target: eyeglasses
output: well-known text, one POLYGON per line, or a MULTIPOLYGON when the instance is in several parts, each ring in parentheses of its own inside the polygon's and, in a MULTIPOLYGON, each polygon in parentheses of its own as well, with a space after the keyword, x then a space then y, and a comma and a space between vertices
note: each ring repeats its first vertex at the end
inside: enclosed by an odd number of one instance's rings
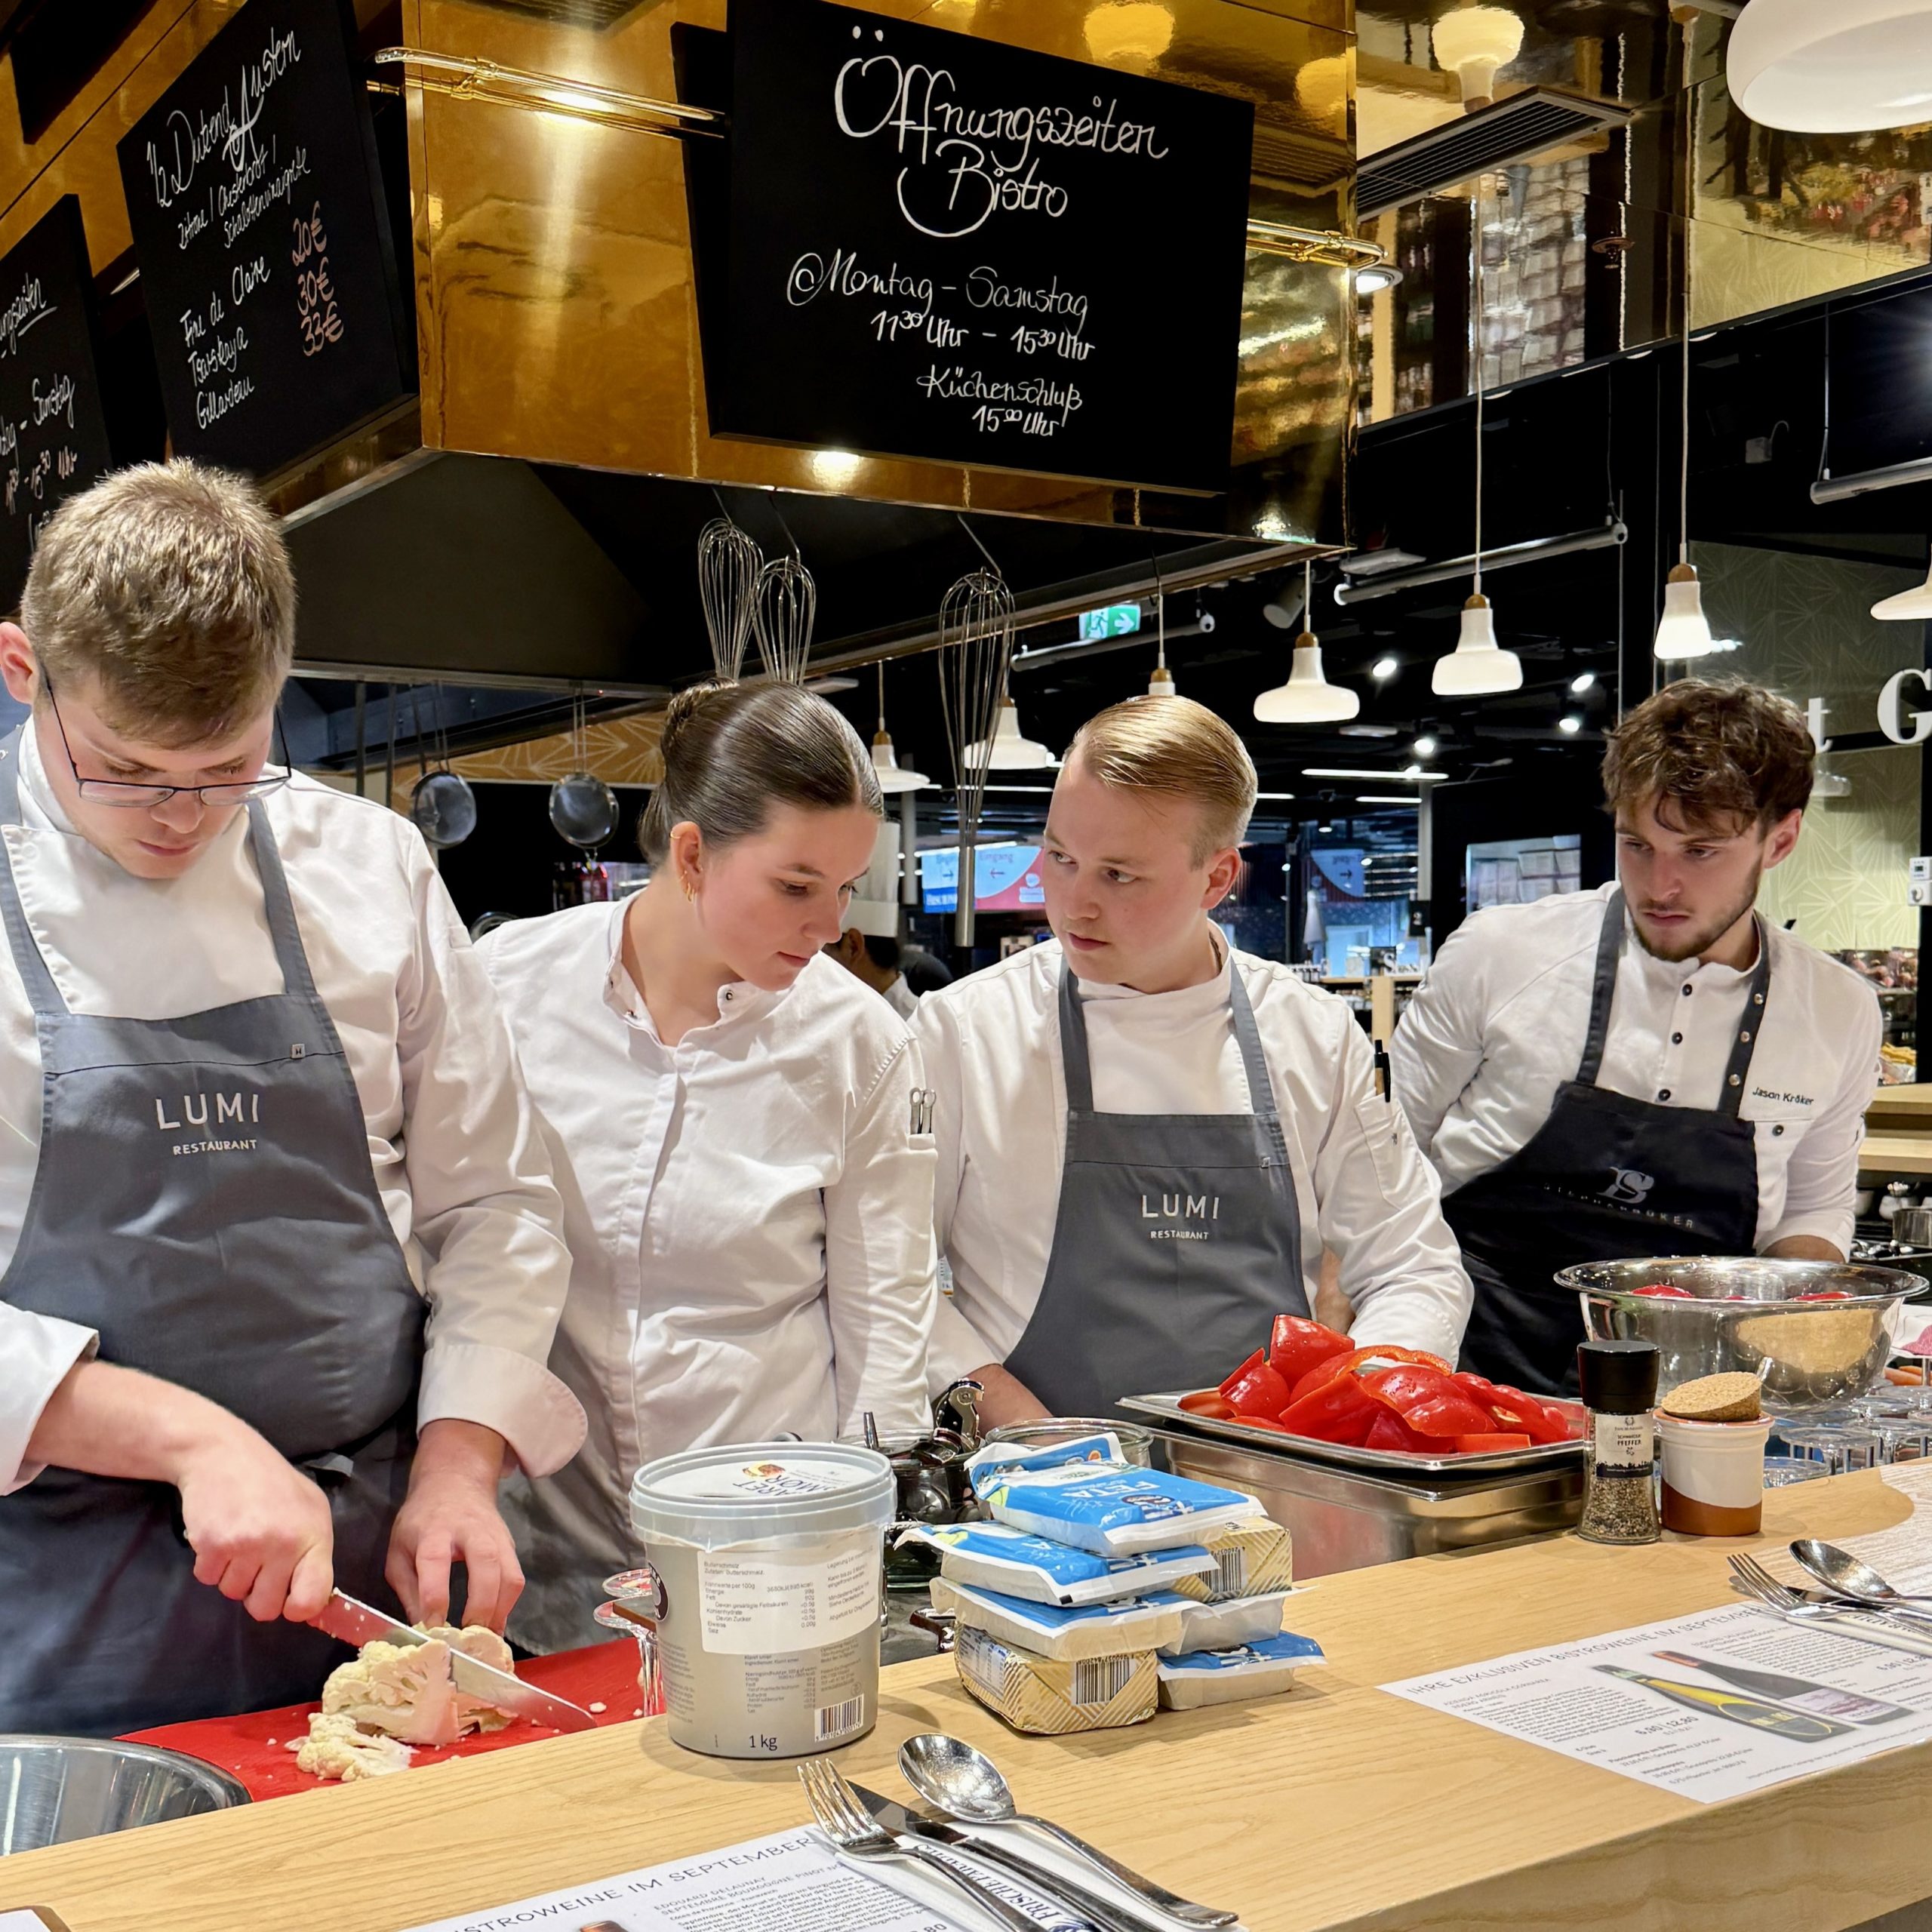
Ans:
MULTIPOLYGON (((288 784, 294 774, 290 769, 264 773, 251 780, 198 786, 155 785, 84 777, 78 770, 49 680, 43 672, 42 682, 79 797, 84 800, 120 808, 151 808, 183 794, 193 795, 204 808, 226 808, 275 792, 288 784)), ((273 727, 275 748, 281 751, 285 768, 289 764, 277 711, 273 727)))

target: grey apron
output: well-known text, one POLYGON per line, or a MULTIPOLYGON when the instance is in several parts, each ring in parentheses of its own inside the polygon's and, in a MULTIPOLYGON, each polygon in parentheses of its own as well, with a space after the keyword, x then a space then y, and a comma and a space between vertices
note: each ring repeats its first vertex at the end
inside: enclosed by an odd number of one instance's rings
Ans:
MULTIPOLYGON (((389 1530, 407 1488, 424 1314, 374 1180, 362 1109, 335 1029, 314 986, 265 809, 249 804, 249 840, 285 986, 282 992, 163 1022, 79 1016, 68 1011, 28 928, 5 841, 0 838, 0 915, 35 1017, 43 1072, 40 1155, 23 1224, 0 1300, 99 1331, 100 1358, 190 1388, 238 1416, 319 1481, 331 1497, 337 1583, 352 1594, 394 1607, 382 1577, 389 1530)), ((51 1469, 0 1502, 0 1730, 106 1735, 309 1699, 343 1651, 320 1632, 282 1622, 258 1623, 214 1588, 196 1583, 174 1488, 51 1469)), ((18 824, 18 733, 0 747, 0 824, 18 824)))
POLYGON ((1059 992, 1060 1032, 1067 1099, 1066 1145, 1056 1224, 1045 1279, 1028 1327, 1004 1365, 1055 1414, 1108 1416, 1123 1395, 1216 1385, 1268 1337, 1277 1313, 1309 1313, 1302 1278, 1299 1214, 1284 1140, 1253 1012, 1237 961, 1230 968, 1229 1011, 1249 1091, 1251 1112, 1231 1115, 1124 1115, 1094 1112, 1088 1037, 1072 971, 1063 965, 1059 992))

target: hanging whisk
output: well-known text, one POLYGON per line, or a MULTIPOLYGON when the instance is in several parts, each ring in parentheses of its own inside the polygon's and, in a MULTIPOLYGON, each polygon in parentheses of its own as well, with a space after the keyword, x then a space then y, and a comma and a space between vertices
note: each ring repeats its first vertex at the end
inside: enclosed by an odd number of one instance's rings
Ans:
POLYGON ((801 684, 809 657, 816 616, 816 585, 809 569, 794 555, 764 564, 758 575, 754 607, 754 622, 764 675, 774 681, 801 684))
POLYGON ((1014 641, 1014 605, 1011 590, 995 569, 975 571, 957 581, 947 592, 940 613, 940 681, 943 706, 952 756, 960 837, 955 937, 962 950, 974 945, 975 881, 974 854, 990 762, 989 752, 1006 696, 1014 641))
POLYGON ((720 680, 735 681, 740 678, 753 623, 755 593, 764 558, 755 540, 726 516, 709 521, 698 536, 697 561, 701 600, 716 675, 720 680))

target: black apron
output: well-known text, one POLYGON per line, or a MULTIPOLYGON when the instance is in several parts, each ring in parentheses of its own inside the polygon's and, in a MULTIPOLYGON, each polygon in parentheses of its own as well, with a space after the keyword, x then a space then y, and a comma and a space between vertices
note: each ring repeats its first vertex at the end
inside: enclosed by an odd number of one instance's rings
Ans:
POLYGON ((1716 1109, 1681 1108, 1629 1097, 1597 1086, 1611 1021, 1626 921, 1620 891, 1607 903, 1599 943, 1587 1041, 1576 1078, 1559 1088, 1551 1113, 1537 1133, 1510 1158, 1456 1189, 1442 1204, 1474 1287, 1474 1304, 1463 1346, 1463 1367, 1539 1395, 1576 1392, 1576 1348, 1585 1335, 1577 1296, 1553 1285, 1556 1271, 1580 1263, 1673 1255, 1748 1255, 1754 1251, 1759 1214, 1755 1129, 1739 1115, 1771 980, 1768 935, 1758 928, 1758 958, 1716 1109))
MULTIPOLYGON (((266 812, 258 800, 248 806, 250 838, 284 992, 161 1022, 73 1014, 66 1006, 29 928, 5 840, 0 838, 0 917, 35 1016, 42 1067, 42 1134, 33 1186, 0 1300, 98 1331, 101 1358, 190 1388, 240 1417, 321 1483, 331 1497, 337 1585, 393 1610, 383 1574, 389 1531, 406 1493, 425 1315, 377 1188, 361 1103, 336 1029, 313 983, 266 812)), ((174 1487, 52 1468, 0 1502, 0 1730, 111 1736, 184 1720, 276 1706, 315 1697, 342 1649, 318 1630, 281 1621, 264 1623, 195 1579, 174 1487)), ((18 733, 0 748, 0 824, 17 824, 18 733)))
POLYGON ((1060 1041, 1068 1106, 1065 1156, 1054 1240, 1038 1303, 1006 1367, 1055 1414, 1109 1417, 1121 1396, 1215 1385, 1257 1347, 1266 1346, 1275 1314, 1309 1312, 1303 1284, 1298 1208, 1283 1132, 1238 960, 1229 964, 1231 1018, 1249 1090, 1251 1112, 1232 1115, 1125 1115, 1094 1111, 1088 1037, 1073 973, 1063 964, 1058 997, 1060 1041))

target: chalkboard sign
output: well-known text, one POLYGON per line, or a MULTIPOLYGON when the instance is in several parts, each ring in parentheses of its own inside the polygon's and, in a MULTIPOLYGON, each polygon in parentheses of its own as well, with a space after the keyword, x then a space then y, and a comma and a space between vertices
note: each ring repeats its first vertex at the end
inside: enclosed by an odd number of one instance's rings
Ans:
POLYGON ((731 0, 731 93, 723 276, 709 273, 705 346, 709 426, 716 434, 1204 492, 1225 489, 1229 473, 1254 116, 1247 103, 830 5, 789 0, 731 0))
POLYGON ((110 466, 111 459, 94 355, 90 268, 79 201, 64 196, 0 262, 0 616, 12 612, 18 602, 39 531, 61 501, 86 489, 110 466))
POLYGON ((352 72, 349 0, 251 0, 125 138, 118 150, 174 450, 263 475, 277 470, 349 431, 410 393, 396 281, 365 94, 352 72))

